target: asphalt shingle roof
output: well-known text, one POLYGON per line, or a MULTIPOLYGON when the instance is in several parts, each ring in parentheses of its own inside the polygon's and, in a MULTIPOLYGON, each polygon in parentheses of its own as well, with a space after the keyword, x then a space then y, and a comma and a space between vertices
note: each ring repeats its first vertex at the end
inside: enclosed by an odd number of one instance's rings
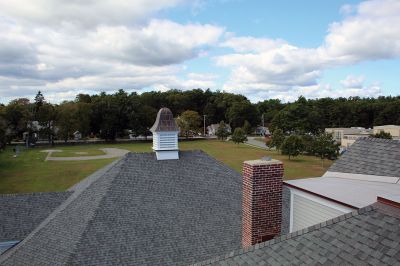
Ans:
POLYGON ((48 193, 11 194, 0 194, 0 242, 21 240, 27 236, 36 227, 57 207, 68 198, 71 193, 69 192, 50 192, 48 193))
POLYGON ((308 228, 253 246, 245 250, 241 249, 195 264, 198 265, 206 265, 210 264, 217 265, 400 265, 400 209, 379 203, 367 207, 308 228))
POLYGON ((338 172, 369 175, 388 176, 400 177, 400 169, 399 165, 400 159, 400 141, 396 140, 390 140, 374 138, 358 139, 329 169, 330 172, 338 172))
POLYGON ((39 227, 20 243, 0 257, 0 265, 120 265, 151 265, 160 264, 178 265, 194 263, 241 247, 241 224, 242 210, 241 206, 242 186, 240 174, 200 151, 182 151, 178 160, 157 161, 154 153, 130 153, 101 174, 91 178, 74 187, 72 195, 53 212, 39 227))

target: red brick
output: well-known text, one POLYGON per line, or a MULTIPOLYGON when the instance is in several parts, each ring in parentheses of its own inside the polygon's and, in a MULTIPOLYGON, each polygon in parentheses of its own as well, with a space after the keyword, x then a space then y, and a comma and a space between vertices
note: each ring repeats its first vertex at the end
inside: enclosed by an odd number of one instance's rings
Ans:
POLYGON ((267 165, 260 162, 260 164, 248 163, 243 163, 243 198, 242 205, 243 209, 242 232, 242 245, 244 248, 270 239, 275 236, 280 234, 281 228, 282 189, 283 165, 281 162, 277 161, 267 165))

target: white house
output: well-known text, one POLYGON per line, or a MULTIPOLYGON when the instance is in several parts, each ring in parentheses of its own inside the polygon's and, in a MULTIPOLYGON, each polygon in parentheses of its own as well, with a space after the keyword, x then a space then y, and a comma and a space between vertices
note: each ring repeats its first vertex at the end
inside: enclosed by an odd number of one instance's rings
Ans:
MULTIPOLYGON (((219 128, 219 124, 211 124, 211 125, 207 127, 207 131, 209 136, 215 136, 218 129, 219 128)), ((225 124, 227 128, 227 130, 230 134, 231 132, 231 128, 229 124, 225 124)))

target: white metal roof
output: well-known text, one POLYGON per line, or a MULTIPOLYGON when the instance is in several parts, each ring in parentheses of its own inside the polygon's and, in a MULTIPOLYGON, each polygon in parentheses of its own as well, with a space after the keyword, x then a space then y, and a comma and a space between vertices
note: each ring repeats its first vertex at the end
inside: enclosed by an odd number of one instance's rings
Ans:
POLYGON ((352 179, 340 177, 331 177, 326 177, 310 178, 285 181, 286 184, 321 196, 348 205, 359 208, 361 208, 374 203, 377 201, 377 196, 388 195, 400 195, 400 183, 370 181, 357 179, 352 179))

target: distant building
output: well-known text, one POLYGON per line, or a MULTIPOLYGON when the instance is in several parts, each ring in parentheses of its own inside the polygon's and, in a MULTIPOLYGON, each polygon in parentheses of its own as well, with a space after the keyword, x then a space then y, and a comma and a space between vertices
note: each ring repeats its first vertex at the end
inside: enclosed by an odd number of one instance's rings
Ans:
POLYGON ((390 133, 394 140, 395 139, 400 139, 400 125, 383 125, 381 126, 374 126, 373 130, 373 134, 376 134, 382 132, 390 133))
POLYGON ((74 136, 74 140, 78 140, 82 139, 82 135, 79 131, 75 131, 73 134, 74 136))
MULTIPOLYGON (((219 124, 211 124, 211 125, 207 127, 207 131, 209 136, 215 136, 217 131, 219 127, 219 124)), ((229 124, 226 124, 228 132, 231 133, 231 128, 229 124)))
POLYGON ((259 126, 257 128, 256 126, 255 133, 257 135, 266 136, 270 136, 271 134, 268 128, 267 127, 259 126))
POLYGON ((342 146, 340 147, 344 147, 346 148, 353 144, 357 139, 369 137, 372 133, 372 129, 366 129, 362 127, 353 127, 349 128, 326 128, 324 132, 332 134, 334 140, 342 146))
POLYGON ((371 133, 369 132, 360 132, 362 133, 354 134, 346 134, 342 137, 341 142, 341 146, 345 148, 347 148, 353 144, 356 140, 370 137, 371 133))

